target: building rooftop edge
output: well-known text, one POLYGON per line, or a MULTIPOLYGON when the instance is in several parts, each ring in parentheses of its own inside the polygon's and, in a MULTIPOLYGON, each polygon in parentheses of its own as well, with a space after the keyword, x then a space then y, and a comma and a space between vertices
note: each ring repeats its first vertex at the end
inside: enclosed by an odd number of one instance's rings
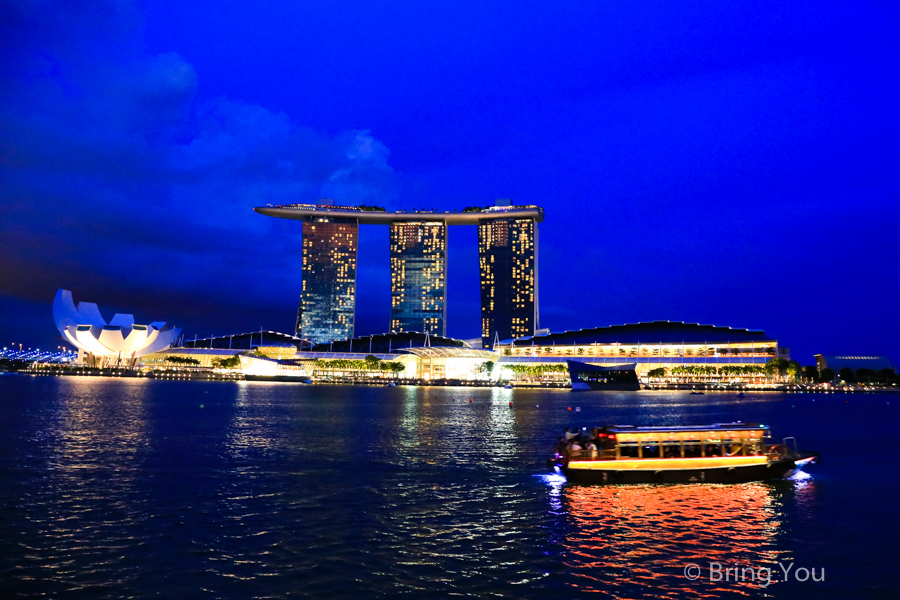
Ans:
POLYGON ((451 211, 373 211, 352 207, 337 207, 310 205, 286 205, 276 206, 255 207, 253 211, 266 216, 297 220, 305 220, 315 218, 340 218, 357 220, 360 224, 389 224, 397 222, 443 222, 449 225, 470 225, 489 220, 514 218, 533 219, 539 223, 543 221, 544 216, 542 207, 528 206, 493 207, 475 212, 451 211))
MULTIPOLYGON (((758 334, 762 336, 758 341, 776 341, 766 336, 763 329, 736 328, 725 326, 720 326, 709 324, 691 323, 680 321, 657 320, 655 321, 643 321, 635 323, 629 323, 571 330, 555 331, 544 334, 501 340, 499 345, 509 345, 515 342, 538 342, 544 339, 574 335, 616 331, 627 328, 637 328, 652 325, 663 326, 667 325, 674 326, 684 326, 700 328, 711 328, 718 331, 732 331, 738 334, 758 334)), ((647 340, 648 345, 655 343, 651 340, 647 340)), ((742 340, 733 340, 738 344, 742 340)))

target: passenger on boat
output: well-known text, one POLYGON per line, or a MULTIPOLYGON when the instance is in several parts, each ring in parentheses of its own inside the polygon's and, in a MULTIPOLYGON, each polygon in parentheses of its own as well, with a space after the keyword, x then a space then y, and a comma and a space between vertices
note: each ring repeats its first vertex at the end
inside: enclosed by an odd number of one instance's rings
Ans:
POLYGON ((742 449, 744 444, 738 443, 734 443, 730 445, 730 447, 727 456, 735 456, 741 454, 742 449))
POLYGON ((718 444, 710 444, 706 446, 705 455, 708 457, 717 457, 721 455, 721 450, 718 444))
POLYGON ((587 442, 586 450, 590 451, 590 455, 592 459, 596 459, 598 455, 598 451, 597 447, 592 439, 587 442))
POLYGON ((564 455, 566 451, 566 440, 561 435, 554 444, 553 449, 555 454, 564 455))
POLYGON ((566 427, 564 431, 564 435, 567 442, 577 435, 577 434, 572 432, 569 427, 566 427))
POLYGON ((583 448, 582 447, 578 442, 577 440, 573 439, 570 443, 568 447, 568 449, 570 453, 581 452, 583 448))

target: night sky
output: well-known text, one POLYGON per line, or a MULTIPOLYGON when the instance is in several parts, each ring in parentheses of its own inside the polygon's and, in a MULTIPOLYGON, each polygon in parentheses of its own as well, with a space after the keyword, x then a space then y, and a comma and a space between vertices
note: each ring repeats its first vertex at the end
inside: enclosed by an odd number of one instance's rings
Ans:
MULTIPOLYGON (((56 288, 72 289, 76 300, 97 301, 106 316, 132 311, 139 322, 169 320, 191 337, 264 329, 291 332, 300 290, 300 223, 256 215, 251 207, 332 198, 338 203, 453 210, 506 198, 546 209, 539 240, 541 325, 558 330, 661 319, 763 329, 808 365, 814 353, 885 354, 900 362, 897 253, 900 210, 900 20, 894 3, 473 2, 147 2, 0 1, 0 344, 59 345, 50 307, 56 288)), ((465 338, 480 336, 476 230, 449 228, 448 334, 465 338)), ((356 333, 380 333, 389 327, 388 229, 365 225, 361 230, 356 333)))

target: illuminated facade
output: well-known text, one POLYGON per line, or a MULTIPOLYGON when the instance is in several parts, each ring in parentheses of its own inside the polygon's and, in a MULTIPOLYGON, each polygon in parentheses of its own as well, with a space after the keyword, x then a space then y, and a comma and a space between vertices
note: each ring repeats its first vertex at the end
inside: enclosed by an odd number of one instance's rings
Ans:
POLYGON ((78 363, 93 367, 121 367, 132 368, 141 357, 170 348, 182 331, 163 322, 152 322, 148 324, 136 324, 132 314, 115 314, 108 323, 101 315, 96 303, 80 302, 75 306, 71 291, 59 289, 55 296, 52 309, 55 324, 63 339, 79 349, 78 363))
POLYGON ((391 307, 391 318, 390 329, 397 332, 418 331, 442 336, 446 335, 446 224, 442 222, 397 222, 390 225, 391 307))
POLYGON ((501 340, 532 335, 539 326, 537 287, 537 222, 533 219, 520 219, 511 218, 481 221, 478 226, 481 297, 482 331, 483 346, 492 347, 495 335, 501 340))
POLYGON ((392 294, 390 330, 399 332, 414 331, 442 335, 446 332, 447 225, 479 226, 479 233, 483 340, 489 347, 496 335, 504 339, 534 334, 538 326, 537 277, 537 224, 543 221, 543 209, 534 205, 513 205, 507 200, 488 207, 468 207, 460 211, 412 210, 390 211, 374 206, 336 206, 332 200, 323 199, 318 202, 253 208, 257 213, 268 216, 301 221, 303 225, 303 285, 295 329, 297 336, 317 344, 353 336, 357 234, 359 225, 386 225, 390 227, 391 284, 392 294))
POLYGON ((358 222, 351 220, 320 218, 313 220, 304 221, 302 225, 302 290, 298 311, 296 336, 315 343, 322 343, 337 339, 345 339, 353 336, 354 331, 358 237, 358 222))
POLYGON ((764 331, 677 322, 656 321, 540 335, 505 341, 495 348, 499 353, 501 365, 565 365, 568 360, 580 361, 588 364, 606 367, 634 363, 637 375, 646 380, 652 371, 663 369, 667 378, 708 381, 757 380, 765 379, 764 367, 768 359, 776 357, 790 359, 788 348, 779 347, 777 341, 765 335, 764 331))

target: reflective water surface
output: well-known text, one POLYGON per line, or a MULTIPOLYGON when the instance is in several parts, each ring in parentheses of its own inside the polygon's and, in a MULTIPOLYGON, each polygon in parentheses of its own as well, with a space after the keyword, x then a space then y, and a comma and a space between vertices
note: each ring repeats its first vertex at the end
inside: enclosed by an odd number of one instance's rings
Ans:
POLYGON ((433 597, 450 596, 529 598, 636 597, 894 597, 895 519, 897 395, 705 395, 444 388, 380 388, 251 383, 153 381, 0 376, 0 597, 145 598, 433 597), (769 424, 777 436, 797 435, 800 447, 824 453, 810 478, 742 485, 572 486, 545 466, 548 450, 563 427, 617 423, 676 424, 739 420, 769 424), (798 569, 824 569, 824 580, 798 579, 798 569))

